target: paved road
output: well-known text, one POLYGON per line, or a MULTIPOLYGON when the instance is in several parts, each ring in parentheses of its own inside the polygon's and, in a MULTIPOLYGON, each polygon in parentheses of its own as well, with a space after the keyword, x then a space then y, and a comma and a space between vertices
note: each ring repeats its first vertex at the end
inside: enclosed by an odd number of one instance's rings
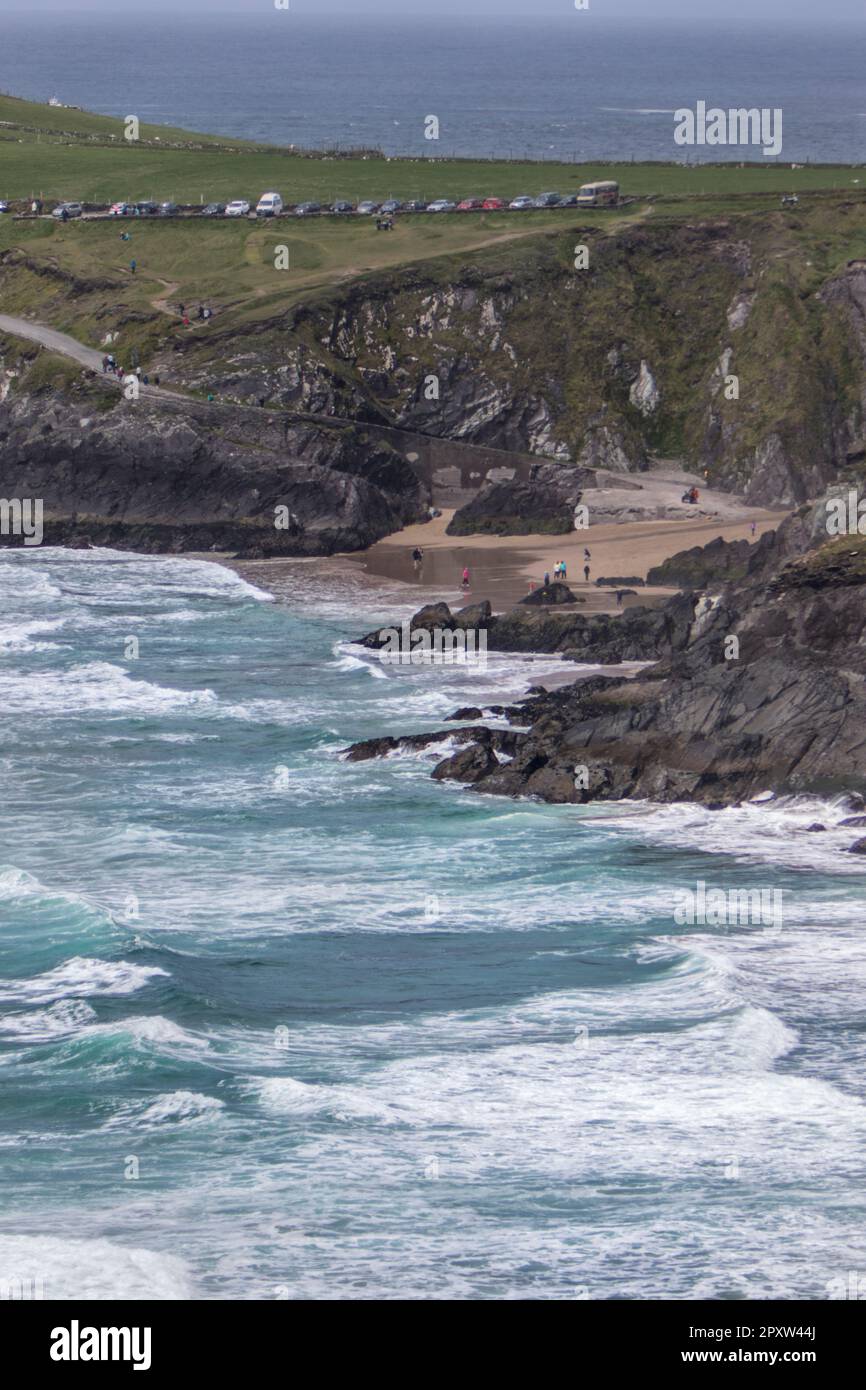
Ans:
POLYGON ((86 347, 73 338, 49 327, 12 316, 0 314, 0 330, 37 342, 51 350, 72 358, 87 368, 101 372, 103 353, 86 347))

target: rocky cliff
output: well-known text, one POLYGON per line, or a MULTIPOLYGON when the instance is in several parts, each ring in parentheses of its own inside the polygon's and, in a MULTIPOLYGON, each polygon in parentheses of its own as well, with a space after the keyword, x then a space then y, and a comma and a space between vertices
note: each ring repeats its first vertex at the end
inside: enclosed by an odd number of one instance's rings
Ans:
MULTIPOLYGON (((428 498, 414 471, 391 445, 369 438, 362 428, 348 430, 294 420, 277 412, 147 394, 132 402, 111 385, 66 363, 39 352, 0 342, 0 495, 43 499, 46 541, 105 544, 147 551, 219 549, 247 555, 315 555, 360 548, 426 515, 428 498)), ((19 543, 14 536, 4 536, 5 544, 19 543)))
MULTIPOLYGON (((753 548, 744 577, 712 593, 679 595, 658 612, 638 608, 611 620, 537 612, 539 650, 561 650, 586 662, 610 663, 624 658, 651 662, 635 679, 603 674, 527 700, 505 713, 529 731, 517 733, 513 754, 503 763, 482 733, 437 765, 434 777, 465 782, 487 793, 534 796, 559 803, 628 797, 725 805, 762 793, 866 791, 866 539, 857 535, 828 541, 818 513, 804 510, 753 548), (583 644, 565 647, 551 623, 570 622, 569 641, 581 633, 583 644)), ((513 614, 494 622, 489 645, 507 641, 527 620, 513 614)), ((363 756, 374 756, 377 750, 368 745, 363 756)), ((458 713, 476 719, 478 710, 458 713)))
MULTIPOLYGON (((538 236, 483 252, 359 279, 348 286, 263 321, 213 333, 205 357, 197 344, 178 342, 161 364, 166 373, 197 387, 215 379, 220 391, 247 401, 263 395, 280 405, 409 427, 429 434, 484 443, 578 465, 623 472, 645 468, 649 454, 681 458, 719 485, 760 504, 795 503, 817 494, 863 451, 866 388, 866 262, 849 254, 866 243, 866 203, 859 197, 796 215, 775 211, 682 223, 655 217, 606 236, 595 230, 538 236), (589 247, 589 269, 573 267, 576 241, 589 247)), ((508 511, 505 496, 498 496, 492 516, 508 511)))

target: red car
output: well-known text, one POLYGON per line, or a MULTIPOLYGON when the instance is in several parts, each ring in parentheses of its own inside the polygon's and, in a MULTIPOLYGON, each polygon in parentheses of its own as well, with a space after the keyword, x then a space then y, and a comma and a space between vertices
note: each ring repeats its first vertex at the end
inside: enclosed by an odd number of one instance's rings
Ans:
POLYGON ((479 198, 466 198, 458 204, 457 211, 469 211, 480 210, 483 204, 483 200, 479 198))
POLYGON ((489 211, 498 210, 503 210, 505 206, 504 200, 497 197, 491 197, 485 199, 482 204, 483 210, 489 211))

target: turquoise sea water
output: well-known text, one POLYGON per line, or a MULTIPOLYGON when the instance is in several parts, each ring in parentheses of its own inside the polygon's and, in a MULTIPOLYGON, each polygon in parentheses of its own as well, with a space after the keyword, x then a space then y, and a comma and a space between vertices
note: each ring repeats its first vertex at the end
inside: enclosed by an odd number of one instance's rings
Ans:
POLYGON ((0 697, 4 798, 0 892, 0 1279, 42 1280, 46 1297, 345 1298, 822 1298, 864 1262, 864 868, 842 852, 853 832, 804 833, 807 823, 839 821, 842 807, 803 801, 712 813, 688 807, 556 807, 500 800, 432 782, 425 756, 347 765, 337 754, 353 738, 438 727, 457 704, 513 697, 552 664, 492 656, 487 670, 386 668, 344 641, 394 613, 393 604, 316 587, 314 566, 297 565, 296 598, 278 604, 221 566, 189 560, 47 550, 0 553, 0 697), (676 926, 676 894, 701 880, 723 888, 776 887, 785 897, 783 930, 676 926))

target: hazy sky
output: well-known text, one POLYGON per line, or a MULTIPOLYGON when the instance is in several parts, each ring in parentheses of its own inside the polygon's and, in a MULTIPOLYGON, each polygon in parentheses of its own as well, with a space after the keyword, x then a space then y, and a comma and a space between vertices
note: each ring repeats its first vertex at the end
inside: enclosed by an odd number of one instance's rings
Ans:
MULTIPOLYGON (((866 5, 863 0, 715 0, 610 0, 590 0, 590 13, 596 22, 604 17, 638 19, 648 23, 658 20, 678 19, 690 23, 737 21, 738 26, 772 23, 812 22, 818 25, 834 21, 847 21, 862 25, 866 33, 866 5)), ((467 17, 532 17, 544 15, 572 15, 575 0, 290 0, 290 8, 299 15, 351 14, 357 18, 387 14, 431 19, 446 12, 467 17)), ((267 14, 273 7, 273 0, 147 0, 147 4, 129 6, 122 0, 0 0, 0 15, 17 12, 50 11, 69 17, 96 11, 108 12, 118 18, 144 18, 150 11, 159 10, 192 17, 223 12, 267 14)))

